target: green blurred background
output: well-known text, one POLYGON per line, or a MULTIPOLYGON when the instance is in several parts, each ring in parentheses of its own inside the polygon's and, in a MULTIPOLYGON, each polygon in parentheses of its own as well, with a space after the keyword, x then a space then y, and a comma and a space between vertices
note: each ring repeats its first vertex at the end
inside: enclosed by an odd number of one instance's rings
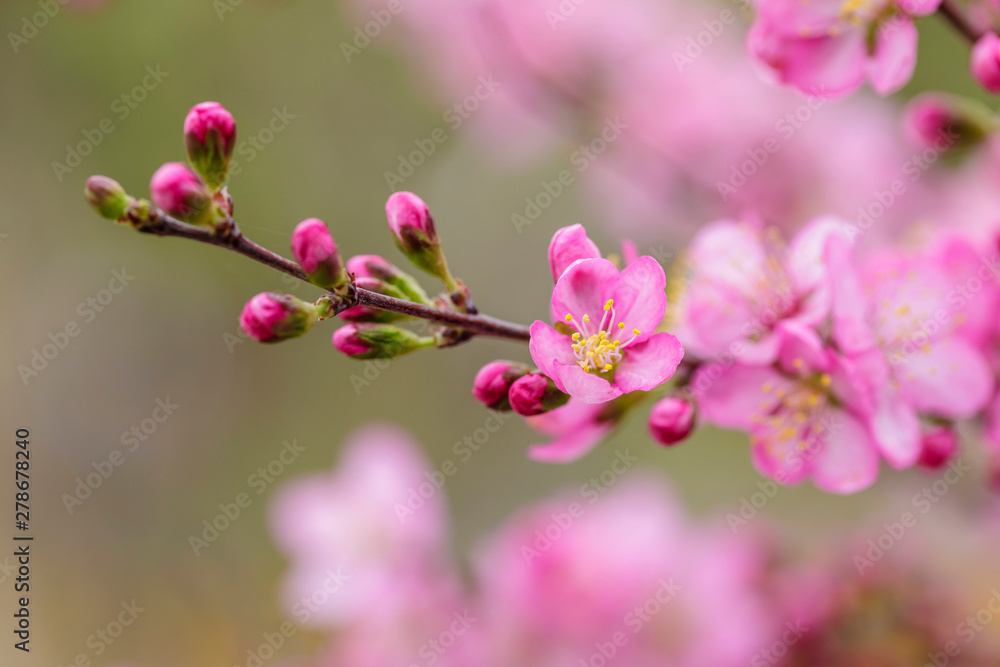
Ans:
MULTIPOLYGON (((284 620, 275 595, 284 564, 268 538, 265 509, 273 484, 208 548, 195 557, 187 539, 239 493, 249 490, 247 478, 278 455, 283 440, 295 439, 307 449, 278 480, 332 467, 344 434, 371 420, 392 420, 415 434, 436 466, 450 457, 453 444, 482 426, 487 414, 468 394, 479 366, 494 358, 527 358, 527 349, 510 342, 482 340, 449 351, 424 353, 394 361, 358 392, 352 382, 366 367, 333 351, 331 322, 297 342, 269 347, 238 339, 237 317, 245 300, 260 291, 290 289, 279 275, 235 255, 180 240, 146 237, 101 220, 82 201, 82 185, 90 173, 113 175, 135 195, 146 196, 149 176, 162 162, 183 159, 181 121, 193 103, 217 99, 235 114, 243 140, 269 125, 276 108, 295 116, 231 183, 238 221, 249 236, 285 254, 293 225, 313 215, 328 222, 344 254, 379 253, 401 263, 384 223, 385 171, 442 122, 444 109, 397 48, 402 26, 392 26, 348 65, 338 44, 351 38, 355 21, 335 2, 245 0, 220 20, 212 2, 121 0, 94 14, 62 10, 15 54, 7 42, 0 49, 0 297, 4 457, 12 459, 15 428, 32 431, 33 633, 30 657, 12 651, 8 626, 14 599, 11 577, 0 570, 1 664, 68 665, 81 653, 98 665, 119 662, 186 666, 244 664, 247 651, 284 620), (121 434, 151 416, 159 398, 180 407, 71 514, 61 499, 115 449, 122 449, 121 434), (133 599, 145 611, 101 656, 87 640, 133 599), (81 331, 39 374, 24 383, 17 370, 72 321, 81 331), (52 165, 107 117, 115 127, 72 172, 57 176, 52 165), (135 278, 91 321, 77 308, 122 270, 135 278), (124 119, 115 100, 141 84, 149 67, 168 73, 124 119)), ((550 281, 545 251, 551 232, 581 221, 607 251, 620 241, 599 224, 583 196, 562 197, 521 235, 509 220, 566 155, 518 172, 499 167, 458 130, 403 186, 420 194, 432 207, 454 271, 470 285, 482 311, 523 323, 546 315, 550 281)), ((510 419, 446 485, 459 554, 518 507, 605 469, 618 448, 629 447, 645 467, 669 476, 696 515, 733 512, 761 479, 750 465, 745 436, 706 430, 676 450, 664 451, 649 440, 638 414, 612 441, 575 465, 553 466, 529 462, 523 449, 539 439, 519 420, 510 419)), ((925 483, 920 473, 884 475, 877 488, 847 499, 822 494, 809 486, 783 490, 763 511, 805 541, 877 511, 896 487, 925 483)), ((931 19, 924 22, 920 72, 908 92, 934 87, 973 93, 965 67, 968 47, 931 19)), ((21 0, 0 7, 2 32, 17 30, 39 5, 21 0)), ((311 651, 321 638, 301 631, 280 657, 311 651)), ((4 526, 13 524, 11 474, 3 473, 4 526)), ((975 495, 978 485, 970 483, 954 496, 975 495)), ((294 294, 314 294, 303 284, 294 294)))

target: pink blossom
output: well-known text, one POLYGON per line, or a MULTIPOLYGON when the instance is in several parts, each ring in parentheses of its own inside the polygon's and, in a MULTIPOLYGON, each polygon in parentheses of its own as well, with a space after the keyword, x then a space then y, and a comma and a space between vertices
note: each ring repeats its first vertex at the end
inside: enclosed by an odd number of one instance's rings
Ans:
POLYGON ((971 53, 971 71, 975 79, 987 90, 993 93, 1000 93, 1000 38, 995 33, 989 32, 979 39, 974 46, 971 53))
POLYGON ((225 183, 236 142, 236 126, 232 114, 217 102, 202 102, 191 109, 184 122, 184 137, 190 163, 212 189, 217 189, 225 183))
POLYGON ((526 417, 533 417, 563 406, 567 403, 570 398, 557 389, 551 379, 541 374, 535 373, 528 373, 518 379, 510 386, 509 399, 511 406, 516 413, 526 417))
POLYGON ((205 222, 211 217, 211 194, 202 179, 185 164, 175 162, 162 165, 154 174, 151 180, 150 189, 153 202, 167 214, 186 222, 198 223, 205 222))
POLYGON ((397 192, 390 196, 386 204, 386 213, 390 229, 398 242, 405 245, 411 242, 406 239, 415 233, 427 239, 436 240, 437 238, 433 220, 427 206, 420 197, 410 192, 397 192))
POLYGON ((559 329, 537 320, 531 327, 530 353, 536 365, 554 381, 559 390, 588 403, 602 403, 633 391, 649 391, 669 379, 683 356, 683 349, 673 334, 655 332, 663 319, 666 307, 665 274, 659 264, 650 257, 641 257, 620 272, 611 262, 603 259, 583 259, 575 262, 562 274, 554 288, 551 305, 553 317, 559 324, 559 329))
POLYGON ((694 428, 695 422, 695 408, 690 401, 674 396, 668 396, 657 402, 653 407, 649 417, 648 424, 650 435, 658 442, 663 445, 674 445, 688 438, 694 428))
POLYGON ((554 463, 566 463, 579 459, 603 441, 617 426, 623 412, 617 408, 615 401, 605 404, 591 404, 572 397, 565 406, 538 416, 528 418, 527 423, 535 430, 554 439, 550 442, 533 446, 528 450, 529 457, 535 460, 554 463))
POLYGON ((311 218, 298 224, 292 234, 291 247, 296 260, 314 283, 322 287, 330 288, 343 284, 347 281, 344 265, 334 241, 326 225, 322 220, 311 218))
POLYGON ((942 467, 950 461, 958 451, 959 447, 958 437, 953 428, 945 427, 936 428, 925 434, 922 440, 919 462, 922 467, 933 469, 937 469, 942 467))
POLYGON ((260 293, 247 302, 240 316, 240 326, 252 338, 260 342, 278 342, 303 335, 316 323, 319 310, 312 304, 307 303, 290 296, 272 293, 260 293))
POLYGON ((586 231, 580 223, 559 230, 553 235, 548 251, 548 255, 553 281, 557 282, 569 266, 579 259, 592 259, 601 257, 599 249, 587 236, 586 231))
POLYGON ((899 90, 912 76, 916 61, 917 30, 912 17, 933 13, 942 0, 816 0, 806 3, 796 0, 757 0, 758 17, 748 37, 749 51, 779 80, 809 94, 837 97, 853 92, 867 79, 878 93, 885 95, 899 90))
POLYGON ((510 402, 508 396, 512 384, 530 370, 527 365, 508 361, 495 361, 487 364, 480 369, 475 378, 472 391, 474 397, 489 408, 501 410, 510 408, 510 402))

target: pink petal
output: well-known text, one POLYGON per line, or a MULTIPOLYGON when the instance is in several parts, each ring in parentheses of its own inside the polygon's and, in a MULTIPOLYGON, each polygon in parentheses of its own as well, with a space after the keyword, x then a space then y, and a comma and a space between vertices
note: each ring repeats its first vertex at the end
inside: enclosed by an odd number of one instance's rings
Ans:
POLYGON ((882 25, 877 31, 875 51, 867 66, 869 79, 874 90, 883 96, 900 90, 912 77, 916 65, 918 32, 912 20, 898 16, 889 22, 882 25))
POLYGON ((548 257, 554 282, 558 280, 569 266, 579 259, 592 259, 601 257, 599 250, 595 243, 589 239, 583 226, 578 224, 558 229, 553 237, 548 250, 548 257))
POLYGON ((994 381, 987 361, 979 351, 963 340, 955 338, 946 338, 899 356, 895 369, 895 375, 899 382, 901 395, 920 411, 951 418, 962 418, 971 416, 984 407, 993 393, 994 381))
POLYGON ((750 430, 753 417, 759 415, 762 402, 770 396, 762 390, 766 383, 773 387, 787 389, 792 384, 770 366, 745 366, 738 363, 727 368, 722 362, 702 365, 691 380, 690 389, 698 403, 700 416, 707 421, 721 427, 750 430))
POLYGON ((822 446, 813 456, 813 479, 816 486, 821 489, 833 493, 848 494, 860 491, 870 486, 877 478, 879 470, 878 457, 873 443, 867 430, 856 418, 841 410, 828 410, 829 433, 822 446))
POLYGON ((765 433, 754 430, 755 441, 751 451, 751 456, 755 467, 764 475, 784 485, 794 485, 799 483, 810 475, 810 457, 808 453, 800 448, 798 438, 780 440, 770 431, 765 433), (765 435, 770 436, 766 443, 758 439, 765 435))
POLYGON ((615 370, 614 385, 624 393, 635 391, 649 391, 666 381, 673 375, 684 354, 683 348, 675 336, 662 332, 654 335, 644 342, 631 345, 623 351, 623 358, 615 370))
POLYGON ((896 0, 895 4, 912 16, 925 16, 933 13, 937 11, 943 0, 896 0))
MULTIPOLYGON (((607 298, 613 299, 617 321, 626 323, 626 331, 638 329, 642 332, 637 342, 640 342, 652 335, 663 320, 666 312, 667 299, 665 291, 666 279, 662 266, 650 256, 642 256, 633 261, 621 272, 616 281, 610 288, 607 298)), ((599 314, 603 316, 603 309, 599 314)))
POLYGON ((575 363, 568 365, 555 361, 555 368, 557 376, 552 378, 562 391, 589 404, 600 404, 621 396, 623 392, 599 374, 585 371, 575 363))
POLYGON ((530 328, 529 352, 536 366, 546 375, 555 381, 561 390, 566 391, 559 383, 556 367, 556 363, 573 364, 576 360, 570 337, 560 333, 543 321, 535 321, 530 328))
POLYGON ((619 276, 618 270, 610 261, 603 259, 583 259, 572 264, 561 276, 555 286, 552 297, 552 312, 554 321, 562 321, 566 314, 571 314, 580 322, 585 314, 599 321, 604 312, 603 308, 609 296, 610 289, 619 276))
POLYGON ((898 469, 904 469, 915 464, 920 455, 922 435, 919 421, 916 411, 899 396, 898 392, 889 390, 880 402, 877 410, 871 420, 872 435, 879 450, 891 466, 898 469))
POLYGON ((875 341, 869 322, 872 316, 871 301, 863 289, 860 277, 851 259, 851 248, 844 238, 832 237, 826 245, 826 260, 829 268, 832 293, 833 338, 842 352, 849 354, 859 353, 872 347, 875 341))
POLYGON ((598 420, 604 407, 584 403, 576 399, 571 399, 567 405, 539 416, 526 419, 530 426, 541 433, 555 437, 553 442, 534 446, 529 449, 529 457, 535 460, 556 463, 570 462, 581 457, 602 441, 615 428, 616 422, 612 420, 598 420))

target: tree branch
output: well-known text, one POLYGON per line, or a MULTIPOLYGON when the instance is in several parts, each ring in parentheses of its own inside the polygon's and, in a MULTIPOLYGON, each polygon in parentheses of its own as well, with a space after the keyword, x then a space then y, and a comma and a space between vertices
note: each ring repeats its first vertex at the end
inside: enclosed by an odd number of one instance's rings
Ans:
POLYGON ((972 43, 975 44, 983 34, 972 23, 965 14, 959 7, 954 0, 943 0, 939 8, 938 13, 958 31, 962 35, 972 43))

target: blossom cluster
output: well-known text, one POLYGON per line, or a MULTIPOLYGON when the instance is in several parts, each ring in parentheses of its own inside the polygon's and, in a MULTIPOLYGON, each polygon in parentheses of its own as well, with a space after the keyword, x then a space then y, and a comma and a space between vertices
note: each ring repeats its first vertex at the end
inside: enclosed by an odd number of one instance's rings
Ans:
POLYGON ((918 529, 912 512, 845 536, 816 553, 796 551, 770 527, 734 524, 732 516, 693 521, 662 481, 630 470, 610 486, 587 485, 526 507, 482 539, 470 555, 467 576, 450 551, 446 500, 430 479, 431 468, 409 436, 393 427, 372 424, 349 437, 336 469, 290 481, 277 491, 269 512, 274 539, 291 562, 280 597, 295 622, 330 635, 320 654, 292 662, 317 667, 391 667, 417 664, 534 667, 606 665, 721 667, 744 665, 908 666, 934 664, 976 667, 1000 661, 1000 640, 995 621, 1000 605, 992 563, 996 547, 995 518, 973 522, 941 516, 926 518, 918 529), (938 568, 958 555, 962 565, 943 579, 938 568), (961 542, 960 551, 942 550, 941 545, 961 542), (906 550, 892 548, 905 539, 906 550))

